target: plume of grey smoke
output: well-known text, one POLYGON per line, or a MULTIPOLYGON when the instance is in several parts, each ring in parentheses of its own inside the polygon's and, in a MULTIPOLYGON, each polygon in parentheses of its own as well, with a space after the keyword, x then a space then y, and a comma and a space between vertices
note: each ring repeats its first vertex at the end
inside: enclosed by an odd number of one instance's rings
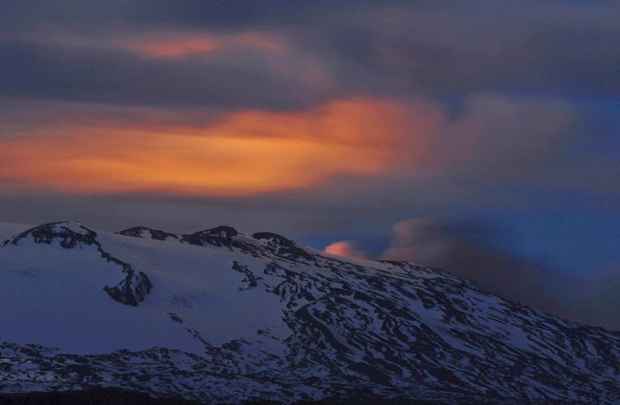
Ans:
POLYGON ((530 259, 522 257, 495 243, 502 236, 499 230, 492 227, 479 224, 457 225, 426 218, 416 218, 399 222, 394 226, 391 244, 383 254, 384 259, 413 261, 420 264, 442 268, 477 284, 481 289, 564 318, 620 330, 620 320, 616 315, 618 303, 617 292, 620 287, 620 279, 614 272, 603 278, 584 280, 567 274, 530 259))

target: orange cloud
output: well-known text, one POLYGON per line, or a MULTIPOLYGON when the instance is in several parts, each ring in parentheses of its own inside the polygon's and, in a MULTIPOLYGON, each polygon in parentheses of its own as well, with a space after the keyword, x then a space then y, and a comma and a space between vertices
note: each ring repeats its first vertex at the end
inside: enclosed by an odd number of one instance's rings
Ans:
POLYGON ((329 245, 324 249, 324 253, 338 256, 354 258, 359 258, 363 259, 367 258, 366 254, 362 251, 357 248, 353 242, 347 241, 339 241, 329 245))
POLYGON ((242 32, 244 33, 225 34, 216 35, 208 33, 168 34, 155 34, 143 37, 116 41, 115 46, 127 49, 142 55, 155 58, 180 58, 210 53, 216 51, 229 48, 237 47, 258 49, 264 52, 274 53, 287 51, 288 47, 284 40, 275 36, 258 32, 242 32))
POLYGON ((168 192, 192 195, 238 196, 311 186, 337 175, 375 176, 398 167, 413 167, 417 156, 424 153, 423 132, 433 129, 433 119, 422 110, 392 102, 365 99, 332 102, 314 109, 298 112, 278 112, 248 111, 228 114, 221 119, 204 127, 181 126, 115 127, 112 122, 106 127, 55 128, 53 134, 22 136, 0 142, 0 182, 51 188, 73 193, 168 192))
POLYGON ((191 55, 208 53, 218 49, 222 46, 220 42, 214 38, 203 37, 201 38, 186 38, 182 39, 176 38, 145 39, 128 41, 121 44, 125 48, 150 57, 161 58, 176 58, 191 55))

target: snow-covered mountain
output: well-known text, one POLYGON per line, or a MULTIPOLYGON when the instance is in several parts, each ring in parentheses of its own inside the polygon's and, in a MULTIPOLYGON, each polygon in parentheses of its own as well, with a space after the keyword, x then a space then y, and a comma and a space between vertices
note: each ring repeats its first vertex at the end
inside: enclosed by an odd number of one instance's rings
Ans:
POLYGON ((283 236, 266 232, 247 235, 225 226, 182 236, 139 226, 114 234, 97 232, 79 224, 63 222, 39 226, 8 237, 0 251, 0 392, 78 390, 94 386, 139 390, 155 396, 177 395, 210 403, 233 403, 257 398, 289 402, 294 400, 368 396, 499 403, 620 403, 620 333, 568 322, 482 292, 473 285, 450 274, 408 263, 358 260, 327 255, 299 245, 283 236))

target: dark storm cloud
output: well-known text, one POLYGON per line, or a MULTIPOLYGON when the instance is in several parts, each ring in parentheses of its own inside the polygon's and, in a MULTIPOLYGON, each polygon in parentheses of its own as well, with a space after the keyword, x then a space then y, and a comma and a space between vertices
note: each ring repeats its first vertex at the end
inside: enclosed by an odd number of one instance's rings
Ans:
POLYGON ((555 294, 549 294, 545 290, 549 288, 547 270, 544 265, 518 257, 502 246, 502 239, 505 239, 508 232, 491 224, 479 223, 456 223, 444 222, 427 218, 417 218, 398 222, 394 227, 391 245, 383 254, 384 258, 392 260, 406 260, 447 270, 475 282, 484 289, 539 307, 556 310, 552 299, 555 294))
POLYGON ((613 44, 620 39, 620 26, 615 23, 620 17, 620 13, 614 4, 590 3, 591 7, 579 6, 564 2, 526 2, 514 3, 480 1, 463 3, 453 7, 420 8, 412 7, 377 8, 364 13, 353 13, 349 16, 332 16, 318 22, 320 29, 298 33, 308 47, 316 46, 332 61, 340 76, 370 90, 404 95, 413 92, 430 96, 446 97, 478 92, 539 93, 560 96, 595 96, 617 97, 620 86, 620 50, 613 44))
POLYGON ((411 261, 444 269, 473 282, 485 291, 570 319, 616 329, 620 328, 620 322, 615 314, 618 303, 617 294, 611 294, 620 282, 620 274, 616 272, 607 272, 604 277, 599 276, 571 275, 558 271, 549 265, 514 253, 507 238, 511 235, 511 231, 490 223, 474 222, 454 222, 423 218, 400 221, 394 226, 391 245, 383 254, 385 259, 411 261))
POLYGON ((311 87, 305 84, 302 77, 282 73, 291 62, 282 59, 280 67, 276 68, 278 61, 271 57, 247 50, 242 53, 222 51, 204 57, 179 60, 156 59, 138 56, 128 51, 109 49, 97 49, 22 41, 0 41, 0 58, 3 64, 0 79, 0 95, 7 97, 25 97, 33 99, 109 103, 113 104, 175 106, 179 107, 196 106, 227 108, 256 107, 288 109, 305 105, 319 98, 323 90, 318 86, 311 87))
MULTIPOLYGON (((347 0, 336 3, 330 0, 265 0, 260 2, 245 0, 216 0, 212 1, 192 0, 185 0, 181 3, 175 0, 111 0, 104 2, 87 2, 79 0, 60 0, 52 2, 41 0, 31 0, 15 1, 7 0, 0 3, 3 7, 2 26, 5 30, 26 30, 47 25, 63 25, 67 28, 77 30, 99 29, 92 26, 93 22, 112 24, 114 28, 123 28, 127 30, 139 30, 161 28, 235 30, 251 28, 268 28, 284 25, 292 25, 307 22, 309 18, 320 17, 330 13, 355 9, 364 10, 375 7, 378 2, 371 0, 347 0)), ((413 1, 397 0, 383 0, 382 5, 397 4, 413 4, 413 1)), ((422 4, 426 1, 416 1, 415 4, 422 4)))
POLYGON ((444 100, 484 92, 511 94, 535 94, 560 97, 605 97, 615 99, 620 89, 620 48, 615 45, 620 39, 620 9, 617 2, 594 1, 583 4, 567 1, 530 1, 511 3, 487 1, 464 2, 348 1, 335 3, 330 1, 173 1, 169 0, 92 2, 63 0, 56 2, 32 1, 8 2, 0 18, 0 26, 6 37, 37 39, 36 45, 31 42, 5 42, 0 53, 3 63, 2 92, 10 95, 119 103, 213 104, 289 108, 318 101, 326 97, 348 97, 361 94, 400 97, 423 96, 444 100), (147 35, 172 31, 197 34, 260 31, 287 38, 292 48, 278 59, 272 54, 218 52, 207 57, 176 61, 148 60, 97 46, 76 49, 68 40, 63 46, 45 43, 56 36, 70 33, 90 38, 91 45, 104 44, 112 37, 129 38, 137 33, 147 35), (311 55, 332 78, 334 85, 320 89, 302 85, 293 77, 299 55, 311 55), (282 76, 272 65, 291 65, 289 74, 282 76))
POLYGON ((482 0, 474 2, 444 2, 440 3, 395 1, 385 2, 359 1, 338 2, 272 1, 266 3, 236 2, 206 6, 204 2, 189 2, 189 6, 175 7, 173 2, 161 1, 154 7, 136 7, 136 20, 158 27, 167 25, 188 29, 258 29, 279 32, 296 40, 301 47, 320 56, 326 65, 331 68, 346 92, 361 91, 404 96, 413 92, 433 96, 455 96, 482 91, 511 92, 534 92, 570 96, 604 95, 615 98, 620 87, 620 50, 615 44, 620 38, 620 28, 617 23, 620 13, 617 2, 590 2, 586 5, 564 1, 528 1, 516 3, 503 3, 482 0))

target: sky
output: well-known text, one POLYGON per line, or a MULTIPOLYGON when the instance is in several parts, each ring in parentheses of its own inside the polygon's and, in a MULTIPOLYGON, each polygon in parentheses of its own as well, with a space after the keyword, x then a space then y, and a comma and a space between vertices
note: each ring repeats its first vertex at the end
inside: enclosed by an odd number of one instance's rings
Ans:
POLYGON ((620 280, 620 50, 620 0, 474 0, 470 1, 390 0, 288 0, 238 1, 111 0, 103 2, 76 0, 0 0, 0 221, 32 224, 64 219, 77 220, 100 229, 114 231, 134 225, 146 225, 183 233, 225 224, 250 232, 267 230, 282 233, 305 244, 341 255, 409 260, 444 268, 473 280, 490 291, 571 319, 620 329, 615 311, 620 280))

